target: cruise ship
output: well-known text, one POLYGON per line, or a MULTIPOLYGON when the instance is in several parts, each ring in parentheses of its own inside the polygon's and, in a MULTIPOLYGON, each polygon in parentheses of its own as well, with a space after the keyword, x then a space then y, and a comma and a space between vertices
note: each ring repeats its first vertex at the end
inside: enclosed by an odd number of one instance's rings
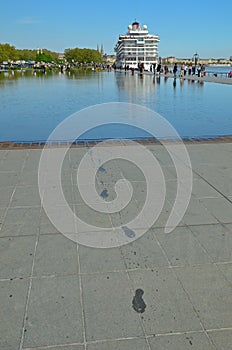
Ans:
POLYGON ((116 68, 124 68, 128 66, 135 69, 139 67, 139 65, 143 64, 145 70, 150 70, 151 65, 158 62, 158 42, 160 41, 158 35, 154 34, 149 34, 148 29, 146 25, 141 26, 136 20, 135 22, 128 26, 128 32, 125 34, 121 34, 115 47, 116 57, 116 63, 115 61, 116 68))

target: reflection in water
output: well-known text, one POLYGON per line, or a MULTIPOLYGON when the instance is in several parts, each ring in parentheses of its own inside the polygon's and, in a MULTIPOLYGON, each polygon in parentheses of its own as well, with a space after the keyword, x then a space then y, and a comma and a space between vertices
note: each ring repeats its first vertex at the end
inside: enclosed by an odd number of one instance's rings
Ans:
POLYGON ((154 92, 156 91, 156 87, 152 83, 153 79, 153 76, 144 74, 127 75, 126 78, 121 72, 116 72, 115 77, 119 95, 119 101, 125 101, 133 103, 138 103, 146 105, 147 96, 154 96, 154 92))
POLYGON ((159 83, 160 85, 161 79, 160 75, 156 77, 156 81, 158 85, 159 83))
MULTIPOLYGON (((228 135, 232 133, 232 114, 230 104, 231 86, 219 84, 197 82, 193 80, 182 80, 145 74, 141 76, 135 72, 134 76, 129 70, 126 75, 122 72, 102 72, 88 71, 52 72, 48 70, 43 74, 38 70, 23 71, 16 71, 0 72, 0 101, 1 109, 0 120, 1 126, 0 141, 14 140, 19 141, 32 141, 45 140, 53 129, 63 120, 73 113, 91 105, 110 102, 129 102, 139 104, 155 110, 167 119, 183 137, 228 135)), ((133 137, 132 131, 128 129, 127 137, 133 137)), ((117 127, 117 137, 120 137, 121 128, 117 127)), ((107 133, 106 137, 111 137, 107 133)), ((96 130, 96 139, 98 134, 96 130)), ((111 117, 109 114, 109 122, 111 117)))
POLYGON ((197 81, 197 83, 199 87, 203 87, 204 85, 204 81, 197 81))
POLYGON ((54 71, 48 70, 44 71, 36 69, 38 70, 15 70, 1 71, 0 69, 0 84, 6 84, 10 81, 16 81, 21 78, 31 79, 37 77, 35 78, 44 79, 53 79, 57 77, 58 76, 63 75, 67 78, 74 79, 81 79, 85 78, 88 79, 96 77, 99 75, 91 70, 81 71, 75 70, 62 72, 65 74, 63 74, 59 71, 54 71))

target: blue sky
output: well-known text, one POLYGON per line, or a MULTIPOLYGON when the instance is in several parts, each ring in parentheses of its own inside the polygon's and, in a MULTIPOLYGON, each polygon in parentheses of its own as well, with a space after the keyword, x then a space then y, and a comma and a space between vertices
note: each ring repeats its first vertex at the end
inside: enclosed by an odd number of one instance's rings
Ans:
POLYGON ((216 3, 208 0, 202 1, 198 0, 192 1, 177 0, 175 1, 167 0, 163 2, 153 1, 126 1, 118 0, 114 1, 68 0, 63 1, 43 0, 36 1, 22 0, 1 0, 0 11, 0 43, 7 42, 19 48, 46 48, 56 51, 63 52, 65 48, 82 47, 96 48, 98 44, 103 46, 106 53, 113 54, 118 35, 126 32, 128 24, 132 23, 135 18, 142 24, 147 24, 150 33, 155 33, 160 36, 159 55, 163 57, 169 56, 184 57, 191 57, 197 51, 201 57, 224 57, 229 58, 232 54, 232 0, 222 0, 216 3))

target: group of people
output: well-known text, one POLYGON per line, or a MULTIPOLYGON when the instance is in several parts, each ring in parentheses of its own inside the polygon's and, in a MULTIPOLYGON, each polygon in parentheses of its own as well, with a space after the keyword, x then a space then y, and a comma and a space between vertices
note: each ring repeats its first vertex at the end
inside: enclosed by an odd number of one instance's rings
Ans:
POLYGON ((153 72, 155 75, 157 72, 157 75, 161 75, 159 74, 164 72, 163 71, 162 67, 160 63, 159 64, 155 63, 153 64, 151 64, 150 68, 150 72, 153 72))
POLYGON ((165 74, 169 73, 173 73, 174 75, 174 77, 176 77, 178 73, 178 71, 180 72, 179 74, 181 78, 187 75, 198 75, 198 77, 202 77, 205 76, 205 66, 204 64, 200 64, 197 66, 189 64, 188 66, 183 64, 181 65, 180 69, 178 68, 177 63, 175 63, 173 69, 173 71, 169 70, 167 66, 164 67, 164 72, 165 74))
MULTIPOLYGON (((180 68, 176 65, 178 64, 176 62, 171 70, 166 64, 163 68, 161 64, 162 63, 155 63, 150 65, 150 72, 154 74, 155 75, 160 75, 162 72, 165 75, 169 73, 171 74, 173 73, 175 78, 179 73, 179 77, 183 77, 187 75, 191 76, 192 75, 198 75, 198 77, 202 77, 206 75, 205 69, 205 65, 204 64, 200 64, 196 66, 191 64, 187 65, 181 65, 180 68)), ((144 71, 144 63, 138 63, 138 70, 142 75, 144 71)), ((134 73, 135 68, 130 68, 129 65, 125 65, 124 70, 125 68, 125 73, 127 70, 131 70, 133 75, 134 73)))
POLYGON ((183 77, 187 75, 198 75, 198 77, 205 76, 205 65, 203 64, 199 64, 197 67, 190 64, 191 65, 181 65, 180 69, 178 68, 177 63, 175 63, 173 69, 169 69, 169 68, 166 64, 163 69, 160 63, 158 64, 154 63, 154 64, 150 66, 150 71, 156 74, 164 73, 165 75, 169 73, 173 73, 176 78, 177 75, 179 71, 179 77, 183 77))

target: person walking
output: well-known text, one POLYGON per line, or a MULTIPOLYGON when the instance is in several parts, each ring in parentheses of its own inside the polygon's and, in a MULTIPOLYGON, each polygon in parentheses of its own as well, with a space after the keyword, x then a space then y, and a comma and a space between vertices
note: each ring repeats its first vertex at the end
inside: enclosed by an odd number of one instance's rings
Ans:
POLYGON ((188 75, 191 75, 192 73, 192 67, 191 63, 188 67, 188 75))
POLYGON ((160 75, 161 71, 161 64, 159 63, 157 67, 157 71, 156 69, 158 75, 160 75))
POLYGON ((156 72, 156 63, 154 63, 153 66, 153 73, 155 76, 156 72))
POLYGON ((173 71, 175 79, 177 74, 178 69, 177 64, 176 62, 174 65, 173 71))
POLYGON ((180 75, 181 79, 184 75, 184 72, 185 68, 184 63, 181 67, 180 75))
POLYGON ((164 68, 164 74, 166 75, 169 71, 167 64, 164 68))
POLYGON ((206 75, 205 70, 205 66, 206 65, 202 64, 201 69, 201 73, 202 77, 206 75))
POLYGON ((186 64, 184 67, 184 76, 186 76, 188 70, 188 66, 186 64))

